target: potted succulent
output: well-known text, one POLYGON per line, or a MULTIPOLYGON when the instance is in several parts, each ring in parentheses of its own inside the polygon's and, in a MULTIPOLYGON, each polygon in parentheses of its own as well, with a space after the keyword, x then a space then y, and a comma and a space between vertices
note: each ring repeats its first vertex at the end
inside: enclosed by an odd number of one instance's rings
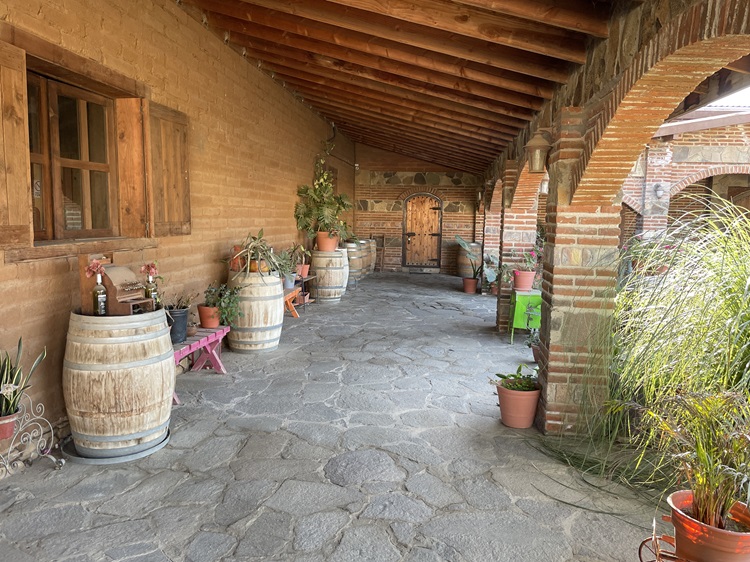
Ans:
POLYGON ((310 264, 306 263, 306 258, 312 254, 302 244, 293 244, 288 250, 296 269, 296 273, 298 277, 303 278, 307 277, 309 273, 310 264))
MULTIPOLYGON (((738 562, 750 560, 750 512, 747 507, 750 501, 750 404, 748 390, 738 392, 726 391, 681 393, 670 396, 644 407, 634 403, 610 402, 610 410, 624 410, 634 414, 638 432, 643 435, 653 434, 655 448, 669 457, 681 483, 688 485, 690 489, 674 492, 667 498, 672 511, 671 521, 675 529, 675 547, 677 557, 694 562, 738 562)), ((644 448, 641 458, 645 463, 651 448, 644 448)))
POLYGON ((237 272, 258 272, 262 275, 270 271, 278 271, 278 261, 272 247, 263 236, 263 229, 261 229, 257 235, 249 234, 241 244, 234 246, 232 257, 230 259, 230 270, 237 272))
POLYGON ((472 277, 463 277, 463 288, 465 293, 475 294, 477 292, 477 288, 480 276, 482 275, 483 267, 481 256, 474 253, 468 242, 459 235, 456 235, 455 238, 460 247, 464 249, 468 260, 472 269, 472 277))
POLYGON ((22 356, 22 338, 19 338, 15 361, 11 359, 9 353, 5 352, 4 356, 0 355, 0 439, 7 439, 13 435, 19 407, 19 403, 26 389, 30 386, 29 381, 37 367, 46 356, 46 347, 36 359, 28 373, 24 375, 20 363, 22 356))
POLYGON ((525 365, 521 364, 515 373, 507 374, 496 373, 496 379, 491 379, 490 383, 496 386, 501 414, 501 420, 504 425, 513 428, 530 428, 533 424, 536 413, 538 400, 541 392, 535 372, 529 373, 522 373, 525 365))
POLYGON ((283 280, 283 285, 285 289, 292 289, 295 283, 296 267, 296 263, 292 255, 289 250, 284 250, 277 255, 278 271, 283 280))
POLYGON ((168 323, 170 327, 170 337, 173 344, 183 343, 187 337, 187 333, 188 315, 192 304, 199 294, 184 290, 173 294, 167 294, 163 299, 165 306, 168 323))
MULTIPOLYGON (((301 200, 295 204, 294 214, 298 229, 306 232, 309 238, 316 238, 318 250, 327 252, 334 251, 338 245, 339 239, 346 239, 349 234, 348 226, 340 217, 341 213, 351 208, 352 204, 345 194, 338 194, 334 193, 333 175, 325 166, 325 158, 317 157, 315 164, 315 170, 313 184, 299 186, 297 193, 301 200)), ((326 155, 330 154, 331 147, 326 150, 326 155)))
POLYGON ((204 328, 216 328, 220 325, 229 325, 239 316, 241 316, 239 294, 241 287, 236 287, 230 288, 225 284, 219 285, 213 282, 204 292, 205 302, 197 306, 201 326, 204 328))

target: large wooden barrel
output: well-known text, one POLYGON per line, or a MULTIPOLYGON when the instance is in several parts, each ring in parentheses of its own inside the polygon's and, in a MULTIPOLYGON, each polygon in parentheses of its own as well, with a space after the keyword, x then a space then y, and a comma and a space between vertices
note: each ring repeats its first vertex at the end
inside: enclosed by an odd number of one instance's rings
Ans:
POLYGON ((63 393, 75 448, 80 457, 105 459, 135 455, 146 456, 147 450, 159 446, 167 437, 175 379, 174 354, 165 312, 161 310, 130 316, 86 316, 71 312, 62 375, 63 393))
POLYGON ((370 273, 370 267, 372 258, 369 249, 368 241, 365 239, 359 240, 361 249, 362 261, 362 278, 370 273))
POLYGON ((359 244, 352 242, 348 242, 346 245, 348 257, 349 269, 349 277, 347 285, 350 286, 354 286, 361 278, 363 274, 362 271, 363 260, 362 255, 362 248, 359 244))
POLYGON ((283 324, 284 308, 284 295, 282 282, 276 272, 269 272, 261 274, 257 272, 244 272, 237 275, 230 272, 228 285, 231 289, 241 285, 240 298, 240 309, 243 314, 235 320, 228 335, 228 342, 232 350, 241 353, 249 353, 272 350, 278 347, 283 324))
MULTIPOLYGON (((473 271, 471 263, 467 255, 467 251, 463 247, 459 246, 457 260, 457 276, 464 278, 469 278, 473 277, 473 271)), ((477 243, 470 243, 469 246, 472 253, 476 256, 475 264, 478 268, 482 263, 482 255, 481 244, 477 243)))
POLYGON ((312 251, 311 268, 316 276, 316 298, 318 302, 325 303, 330 303, 339 302, 346 289, 344 277, 344 258, 342 253, 337 251, 333 252, 328 252, 312 251))
POLYGON ((348 258, 348 250, 346 247, 340 248, 337 248, 337 251, 341 253, 343 258, 343 266, 344 270, 343 279, 343 284, 345 288, 348 286, 348 281, 350 273, 349 263, 348 258))
POLYGON ((377 258, 377 245, 376 240, 372 239, 367 239, 367 248, 370 256, 369 263, 369 272, 373 273, 375 269, 377 258))

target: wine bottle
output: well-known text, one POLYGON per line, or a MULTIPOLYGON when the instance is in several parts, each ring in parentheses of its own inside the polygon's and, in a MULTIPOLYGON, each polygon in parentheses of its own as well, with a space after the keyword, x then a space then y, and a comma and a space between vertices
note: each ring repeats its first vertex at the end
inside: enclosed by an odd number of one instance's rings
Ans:
POLYGON ((153 302, 153 310, 157 310, 159 307, 159 302, 158 287, 154 280, 152 274, 147 276, 148 281, 145 287, 145 298, 150 298, 153 302))
POLYGON ((92 290, 93 306, 94 316, 105 316, 107 313, 107 293, 105 288, 102 283, 102 274, 96 274, 96 284, 92 290))

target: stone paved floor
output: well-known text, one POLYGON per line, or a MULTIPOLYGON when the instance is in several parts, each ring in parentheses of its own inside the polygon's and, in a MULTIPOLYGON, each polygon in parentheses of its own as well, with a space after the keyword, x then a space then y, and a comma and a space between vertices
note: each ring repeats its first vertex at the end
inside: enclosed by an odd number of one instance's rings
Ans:
POLYGON ((208 373, 179 375, 176 388, 184 404, 172 410, 171 442, 158 453, 131 463, 102 466, 69 463, 59 472, 43 459, 24 472, 0 482, 0 560, 11 562, 93 562, 238 561, 355 562, 632 561, 655 512, 616 490, 584 484, 577 474, 531 447, 538 432, 511 430, 499 424, 499 409, 487 376, 497 371, 513 371, 519 362, 531 362, 531 351, 520 342, 512 346, 493 330, 495 304, 491 298, 461 294, 457 277, 375 273, 336 305, 311 305, 299 320, 287 316, 279 350, 255 355, 223 354, 230 375, 208 373))

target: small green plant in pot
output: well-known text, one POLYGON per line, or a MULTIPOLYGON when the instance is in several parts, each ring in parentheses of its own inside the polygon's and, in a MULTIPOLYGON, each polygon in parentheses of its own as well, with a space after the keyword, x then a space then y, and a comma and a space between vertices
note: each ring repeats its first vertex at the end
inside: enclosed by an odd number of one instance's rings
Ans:
POLYGON ((521 363, 515 373, 507 374, 497 373, 490 383, 496 386, 501 414, 501 420, 504 425, 513 428, 527 428, 532 427, 536 413, 538 400, 541 393, 535 371, 526 374, 522 370, 527 366, 521 363))
POLYGON ((284 250, 277 255, 278 271, 283 280, 285 290, 286 289, 294 288, 296 266, 296 262, 293 258, 290 250, 284 250))
POLYGON ((463 284, 464 292, 469 293, 476 293, 478 282, 483 270, 483 261, 481 256, 474 253, 469 243, 459 235, 456 235, 455 238, 460 247, 466 252, 466 257, 471 267, 472 271, 471 277, 463 277, 463 284))
POLYGON ((16 357, 14 361, 7 352, 0 356, 0 439, 6 439, 12 436, 14 431, 14 425, 20 401, 25 391, 30 385, 29 381, 35 370, 46 356, 46 348, 41 352, 32 365, 28 373, 24 375, 20 362, 22 357, 22 339, 19 338, 16 357))
POLYGON ((278 271, 279 267, 277 255, 274 252, 272 247, 263 236, 264 232, 262 228, 257 235, 249 234, 242 243, 234 247, 236 248, 229 260, 233 271, 246 273, 257 272, 263 275, 270 271, 278 271))
POLYGON ((215 328, 221 325, 231 325, 235 319, 243 314, 240 309, 240 305, 239 295, 241 287, 236 287, 230 288, 225 284, 219 285, 213 282, 204 292, 205 301, 202 305, 198 305, 198 310, 201 326, 205 328, 215 328))
POLYGON ((187 337, 187 331, 188 317, 190 310, 192 304, 198 296, 198 293, 194 293, 186 290, 164 295, 163 300, 166 309, 167 321, 170 327, 170 337, 173 344, 183 343, 187 337))

